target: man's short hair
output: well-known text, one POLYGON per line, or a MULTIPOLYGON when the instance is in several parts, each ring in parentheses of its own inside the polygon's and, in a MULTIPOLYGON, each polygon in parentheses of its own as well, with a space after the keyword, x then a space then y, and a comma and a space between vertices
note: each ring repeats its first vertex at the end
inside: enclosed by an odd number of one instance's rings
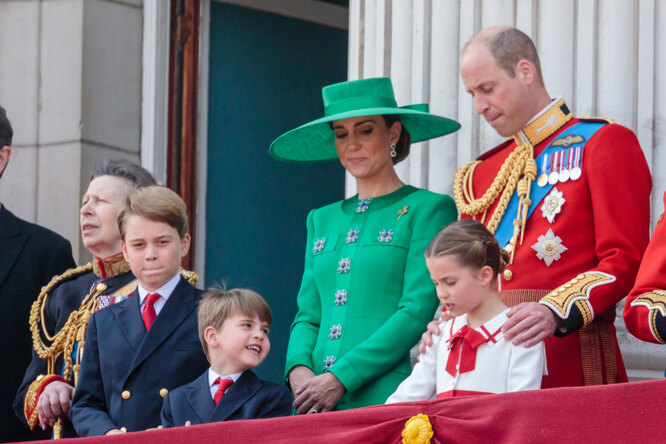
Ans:
POLYGON ((230 317, 237 314, 242 314, 252 318, 256 315, 260 320, 267 323, 270 327, 272 324, 272 314, 269 305, 262 296, 252 290, 239 288, 228 290, 216 288, 211 288, 203 295, 199 304, 198 315, 198 323, 199 337, 206 355, 208 358, 208 346, 204 337, 204 333, 207 327, 212 327, 216 330, 220 329, 224 321, 230 317))
POLYGON ((6 110, 0 105, 0 148, 12 145, 13 131, 11 124, 6 114, 6 110))
POLYGON ((156 181, 150 172, 135 163, 122 159, 117 160, 106 160, 98 164, 93 167, 90 179, 91 181, 96 178, 105 175, 119 177, 125 179, 130 183, 131 187, 128 193, 137 188, 148 186, 156 185, 156 181))
POLYGON ((485 45, 493 56, 498 66, 506 71, 510 77, 514 78, 516 75, 515 69, 517 64, 520 60, 526 60, 532 63, 535 67, 538 80, 543 86, 544 83, 540 61, 537 50, 532 40, 528 35, 516 28, 510 27, 487 37, 473 38, 466 44, 463 50, 463 55, 468 48, 477 44, 481 44, 485 45))
POLYGON ((121 234, 121 239, 125 239, 125 232, 128 218, 133 215, 139 216, 152 221, 165 223, 175 229, 182 240, 188 232, 188 222, 186 205, 178 194, 167 188, 159 186, 140 187, 134 191, 128 196, 125 209, 123 209, 118 217, 119 230, 121 234))

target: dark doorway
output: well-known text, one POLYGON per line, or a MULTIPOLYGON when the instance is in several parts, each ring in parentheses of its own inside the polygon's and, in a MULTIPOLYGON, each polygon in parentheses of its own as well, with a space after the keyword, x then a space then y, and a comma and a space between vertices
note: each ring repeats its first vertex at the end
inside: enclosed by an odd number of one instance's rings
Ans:
POLYGON ((285 164, 275 160, 267 153, 271 141, 286 131, 322 115, 321 88, 328 84, 346 80, 348 36, 346 31, 245 8, 211 2, 208 148, 206 218, 206 286, 224 282, 228 288, 249 286, 267 298, 273 312, 273 326, 270 337, 272 347, 267 359, 257 371, 260 377, 277 382, 282 380, 289 327, 296 310, 296 298, 302 274, 306 236, 307 211, 344 198, 344 169, 336 162, 312 165, 285 164))

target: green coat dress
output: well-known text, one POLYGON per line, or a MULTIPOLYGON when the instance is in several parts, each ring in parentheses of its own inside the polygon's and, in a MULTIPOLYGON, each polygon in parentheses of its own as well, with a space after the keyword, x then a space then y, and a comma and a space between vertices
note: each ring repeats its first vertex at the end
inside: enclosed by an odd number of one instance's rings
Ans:
POLYGON ((458 218, 452 197, 408 186, 404 186, 393 193, 368 200, 360 200, 355 197, 311 211, 307 220, 308 233, 303 280, 297 299, 298 312, 292 325, 286 360, 286 375, 294 366, 303 365, 320 374, 330 370, 347 389, 335 408, 340 410, 384 403, 411 371, 409 352, 432 319, 438 303, 434 287, 425 264, 424 252, 431 239, 444 227, 458 218))

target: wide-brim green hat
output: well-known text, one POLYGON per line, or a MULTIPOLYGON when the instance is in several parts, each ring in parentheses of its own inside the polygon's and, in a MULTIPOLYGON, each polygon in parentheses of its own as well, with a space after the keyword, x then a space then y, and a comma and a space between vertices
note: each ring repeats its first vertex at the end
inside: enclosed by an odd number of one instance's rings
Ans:
POLYGON ((334 144, 334 133, 330 126, 331 121, 353 117, 398 114, 403 125, 409 132, 412 142, 420 142, 454 132, 460 128, 460 124, 454 120, 429 113, 426 103, 402 107, 397 106, 390 78, 384 77, 342 82, 324 87, 322 93, 325 111, 324 117, 305 124, 280 136, 271 144, 269 151, 272 156, 282 161, 295 162, 318 162, 338 159, 334 144))

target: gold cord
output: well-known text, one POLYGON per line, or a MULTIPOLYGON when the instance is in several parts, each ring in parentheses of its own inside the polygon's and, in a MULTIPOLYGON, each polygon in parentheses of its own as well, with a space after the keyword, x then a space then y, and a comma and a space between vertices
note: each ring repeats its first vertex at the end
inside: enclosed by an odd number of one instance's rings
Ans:
POLYGON ((533 157, 533 146, 528 143, 520 143, 505 160, 491 185, 480 198, 475 200, 473 190, 473 174, 480 161, 474 161, 458 169, 454 179, 454 198, 460 212, 474 218, 478 213, 483 213, 481 221, 485 223, 487 211, 499 197, 497 205, 486 225, 489 231, 494 234, 502 219, 513 194, 516 188, 519 199, 518 211, 514 223, 513 235, 510 241, 511 264, 519 236, 522 244, 528 210, 531 204, 529 197, 532 181, 536 179, 537 167, 533 157))

